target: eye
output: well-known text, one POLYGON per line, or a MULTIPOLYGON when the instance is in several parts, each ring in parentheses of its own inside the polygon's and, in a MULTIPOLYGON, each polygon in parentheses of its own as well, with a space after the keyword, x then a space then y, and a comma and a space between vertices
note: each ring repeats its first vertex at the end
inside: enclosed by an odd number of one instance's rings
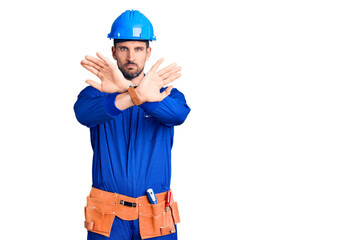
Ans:
POLYGON ((122 51, 126 51, 128 49, 125 47, 120 47, 121 52, 122 51))
POLYGON ((143 50, 143 48, 136 48, 135 50, 138 52, 143 50))

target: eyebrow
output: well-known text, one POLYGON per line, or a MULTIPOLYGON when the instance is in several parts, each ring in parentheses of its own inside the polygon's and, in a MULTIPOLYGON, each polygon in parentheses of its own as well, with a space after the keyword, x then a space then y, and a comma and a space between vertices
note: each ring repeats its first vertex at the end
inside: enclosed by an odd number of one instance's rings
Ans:
MULTIPOLYGON (((117 47, 118 48, 124 48, 128 49, 128 47, 123 45, 118 44, 117 47)), ((143 46, 138 46, 134 47, 135 49, 140 48, 141 49, 145 49, 145 47, 143 46)))

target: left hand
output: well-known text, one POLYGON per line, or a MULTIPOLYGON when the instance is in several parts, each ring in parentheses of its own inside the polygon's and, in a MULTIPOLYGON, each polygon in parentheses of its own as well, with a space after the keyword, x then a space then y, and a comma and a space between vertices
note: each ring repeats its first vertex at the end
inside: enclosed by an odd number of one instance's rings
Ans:
POLYGON ((161 88, 177 79, 181 76, 181 73, 177 73, 181 70, 181 67, 174 63, 158 71, 157 70, 162 62, 163 62, 163 58, 162 58, 156 62, 151 69, 145 76, 141 81, 136 90, 142 102, 152 102, 161 101, 171 93, 173 86, 169 86, 166 90, 161 93, 160 90, 161 88))

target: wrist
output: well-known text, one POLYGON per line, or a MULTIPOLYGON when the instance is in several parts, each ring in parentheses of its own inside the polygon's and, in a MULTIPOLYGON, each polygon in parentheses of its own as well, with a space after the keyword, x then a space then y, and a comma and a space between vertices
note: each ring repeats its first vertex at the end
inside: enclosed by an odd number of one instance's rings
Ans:
POLYGON ((142 105, 140 104, 144 103, 144 101, 142 97, 139 93, 135 88, 138 86, 134 84, 133 84, 129 86, 128 91, 129 94, 131 98, 133 103, 136 105, 142 105))
POLYGON ((138 96, 142 103, 147 102, 147 99, 145 98, 145 94, 143 94, 142 88, 138 86, 137 88, 136 86, 136 92, 138 96))
POLYGON ((118 81, 121 82, 116 86, 118 87, 118 91, 119 93, 123 93, 127 92, 129 87, 134 84, 130 81, 126 80, 127 81, 121 81, 123 82, 118 81))
POLYGON ((120 93, 124 93, 128 91, 126 90, 129 88, 125 87, 118 87, 118 91, 116 92, 120 93))

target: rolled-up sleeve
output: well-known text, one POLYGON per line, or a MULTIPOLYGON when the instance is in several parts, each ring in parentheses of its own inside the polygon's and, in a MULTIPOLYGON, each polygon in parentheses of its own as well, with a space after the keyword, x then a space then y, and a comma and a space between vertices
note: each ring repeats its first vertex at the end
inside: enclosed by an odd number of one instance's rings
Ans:
POLYGON ((184 96, 181 92, 174 88, 171 92, 172 93, 160 102, 147 102, 140 105, 141 108, 159 121, 163 124, 169 127, 179 125, 183 123, 187 117, 191 109, 187 104, 184 96))
POLYGON ((78 121, 82 124, 88 127, 93 127, 97 125, 102 124, 111 120, 116 116, 123 112, 115 106, 115 100, 118 93, 109 94, 103 93, 92 87, 88 86, 83 90, 80 93, 74 107, 75 114, 78 121))

